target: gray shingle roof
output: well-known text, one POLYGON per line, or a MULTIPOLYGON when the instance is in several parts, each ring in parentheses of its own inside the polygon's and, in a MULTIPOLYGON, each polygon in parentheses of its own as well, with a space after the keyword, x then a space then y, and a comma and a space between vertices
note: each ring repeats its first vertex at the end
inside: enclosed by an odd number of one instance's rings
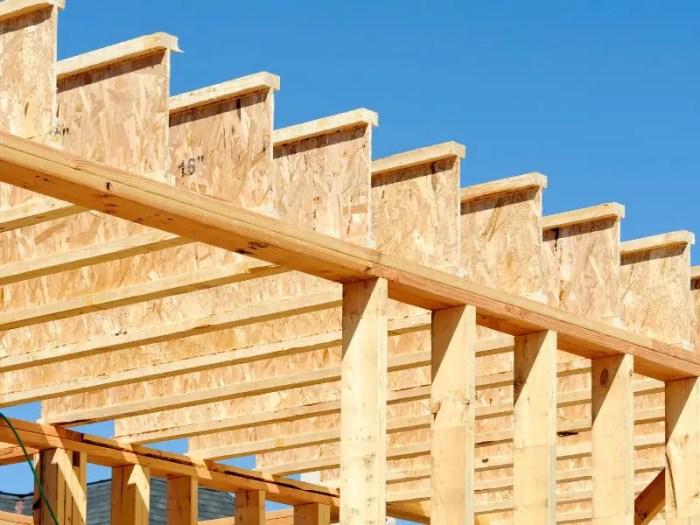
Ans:
MULTIPOLYGON (((87 525, 110 525, 111 491, 111 480, 105 480, 88 484, 87 525)), ((205 520, 226 517, 234 516, 234 497, 230 494, 199 487, 199 520, 205 520)), ((150 525, 165 525, 166 519, 167 485, 165 480, 161 478, 151 478, 150 525)), ((0 492, 0 511, 30 515, 32 512, 32 506, 33 494, 12 494, 0 492)))

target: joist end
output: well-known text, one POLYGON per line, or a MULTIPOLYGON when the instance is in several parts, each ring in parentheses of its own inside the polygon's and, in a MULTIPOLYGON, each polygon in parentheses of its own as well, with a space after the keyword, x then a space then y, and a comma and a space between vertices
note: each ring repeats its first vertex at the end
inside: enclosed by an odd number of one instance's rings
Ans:
POLYGON ((622 243, 620 252, 622 256, 632 255, 633 254, 657 249, 668 248, 675 246, 687 246, 695 244, 695 235, 691 232, 684 230, 671 232, 647 237, 628 241, 622 243))
POLYGON ((466 202, 498 197, 503 195, 536 189, 547 189, 548 180, 546 176, 538 172, 531 172, 525 174, 466 187, 461 190, 461 203, 466 202))
POLYGON ((351 128, 377 126, 378 124, 378 113, 364 108, 361 108, 351 111, 299 124, 276 130, 273 133, 273 141, 275 148, 290 143, 332 133, 351 128))
POLYGON ((372 175, 376 176, 399 170, 411 168, 417 166, 431 163, 450 158, 464 158, 466 154, 465 146, 453 141, 435 145, 397 154, 372 161, 372 175))
POLYGON ((65 8, 65 0, 5 0, 0 2, 0 22, 2 22, 23 16, 45 8, 55 7, 61 10, 65 8))
POLYGON ((607 219, 612 219, 619 220, 625 217, 625 207, 621 204, 613 202, 551 215, 543 218, 543 229, 546 230, 571 226, 584 223, 607 219))

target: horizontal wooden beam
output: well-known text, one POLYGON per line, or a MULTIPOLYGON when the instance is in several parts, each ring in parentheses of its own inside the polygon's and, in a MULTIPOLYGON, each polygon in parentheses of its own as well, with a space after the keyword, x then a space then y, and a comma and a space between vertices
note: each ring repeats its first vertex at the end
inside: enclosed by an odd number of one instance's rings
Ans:
MULTIPOLYGON (((14 370, 40 364, 44 365, 62 360, 88 356, 116 350, 172 340, 193 335, 198 335, 257 323, 304 313, 332 308, 340 304, 339 292, 323 292, 299 298, 293 298, 226 312, 156 326, 67 345, 42 349, 35 352, 29 352, 0 358, 0 369, 14 370)), ((22 402, 17 398, 10 402, 11 394, 7 396, 0 394, 0 405, 6 402, 5 406, 22 402)), ((26 399, 26 392, 17 394, 26 399)))
POLYGON ((267 72, 261 72, 225 82, 170 97, 169 102, 170 115, 194 108, 216 103, 235 98, 257 91, 269 89, 280 90, 280 77, 267 72))
POLYGON ((274 146, 280 146, 285 144, 335 132, 340 130, 362 126, 378 126, 378 114, 365 108, 361 108, 351 111, 279 129, 273 131, 273 140, 274 146))
POLYGON ((4 232, 74 215, 86 210, 74 204, 50 199, 43 199, 3 210, 0 210, 0 232, 4 232))
POLYGON ((700 357, 676 347, 611 326, 475 283, 364 247, 300 228, 200 195, 196 195, 131 173, 97 164, 45 146, 0 132, 0 181, 8 183, 186 237, 338 282, 349 282, 371 278, 388 279, 390 296, 394 299, 434 310, 465 304, 476 306, 479 324, 514 335, 550 330, 558 332, 560 349, 588 358, 595 358, 624 353, 635 356, 635 372, 662 380, 680 379, 700 376, 700 357))
POLYGON ((159 51, 179 51, 177 37, 164 33, 156 33, 147 35, 65 59, 58 62, 56 68, 56 73, 59 80, 88 71, 106 67, 119 62, 130 60, 159 51))
POLYGON ((53 303, 49 303, 19 310, 0 313, 0 330, 8 330, 71 317, 102 310, 107 310, 138 303, 239 282, 280 274, 289 271, 276 265, 262 264, 256 261, 251 263, 233 264, 123 287, 110 289, 53 303))
POLYGON ((625 209, 623 205, 616 203, 606 203, 599 205, 556 214, 543 217, 542 224, 543 230, 549 230, 597 220, 612 219, 621 219, 625 217, 625 209))
POLYGON ((402 170, 429 163, 451 158, 465 158, 466 151, 464 146, 455 142, 447 142, 440 144, 426 147, 386 157, 372 161, 372 176, 378 176, 393 172, 398 170, 402 170))
POLYGON ((0 22, 19 17, 44 8, 57 7, 60 9, 64 8, 65 4, 64 0, 5 0, 0 3, 0 22))
POLYGON ((621 243, 620 248, 621 257, 641 252, 681 245, 691 245, 695 243, 695 237, 693 233, 682 230, 628 241, 621 243))
POLYGON ((506 178, 462 188, 461 193, 461 202, 471 202, 527 190, 547 187, 547 177, 539 173, 534 172, 517 176, 506 178))

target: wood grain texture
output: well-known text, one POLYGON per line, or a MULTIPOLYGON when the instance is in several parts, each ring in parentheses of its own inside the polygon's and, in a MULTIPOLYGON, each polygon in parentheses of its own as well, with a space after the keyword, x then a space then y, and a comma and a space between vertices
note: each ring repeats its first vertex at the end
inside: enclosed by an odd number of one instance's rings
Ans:
POLYGON ((188 477, 176 477, 167 480, 167 496, 166 519, 167 525, 197 525, 198 521, 198 483, 196 478, 188 477))
POLYGON ((140 465, 128 465, 112 469, 111 495, 111 525, 148 525, 149 521, 150 497, 150 472, 148 468, 140 465))

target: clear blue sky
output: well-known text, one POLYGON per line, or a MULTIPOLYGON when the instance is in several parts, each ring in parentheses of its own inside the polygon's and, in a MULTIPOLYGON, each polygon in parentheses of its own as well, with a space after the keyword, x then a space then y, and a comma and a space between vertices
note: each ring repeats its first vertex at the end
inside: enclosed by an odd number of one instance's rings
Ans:
MULTIPOLYGON (((700 1, 464 1, 460 2, 368 1, 341 2, 134 0, 70 0, 60 19, 59 59, 145 34, 163 30, 179 37, 184 54, 173 56, 172 93, 176 94, 263 70, 281 75, 282 87, 276 98, 276 128, 361 107, 378 111, 380 118, 373 145, 374 158, 451 139, 467 145, 467 157, 462 164, 463 185, 539 170, 550 178, 543 202, 547 214, 614 200, 627 206, 623 240, 680 229, 700 232, 696 201, 700 192, 700 1)), ((0 469, 0 491, 16 487, 18 469, 0 469)), ((37 409, 12 409, 11 414, 33 420, 37 409)), ((95 433, 109 433, 112 427, 98 424, 95 433)))

